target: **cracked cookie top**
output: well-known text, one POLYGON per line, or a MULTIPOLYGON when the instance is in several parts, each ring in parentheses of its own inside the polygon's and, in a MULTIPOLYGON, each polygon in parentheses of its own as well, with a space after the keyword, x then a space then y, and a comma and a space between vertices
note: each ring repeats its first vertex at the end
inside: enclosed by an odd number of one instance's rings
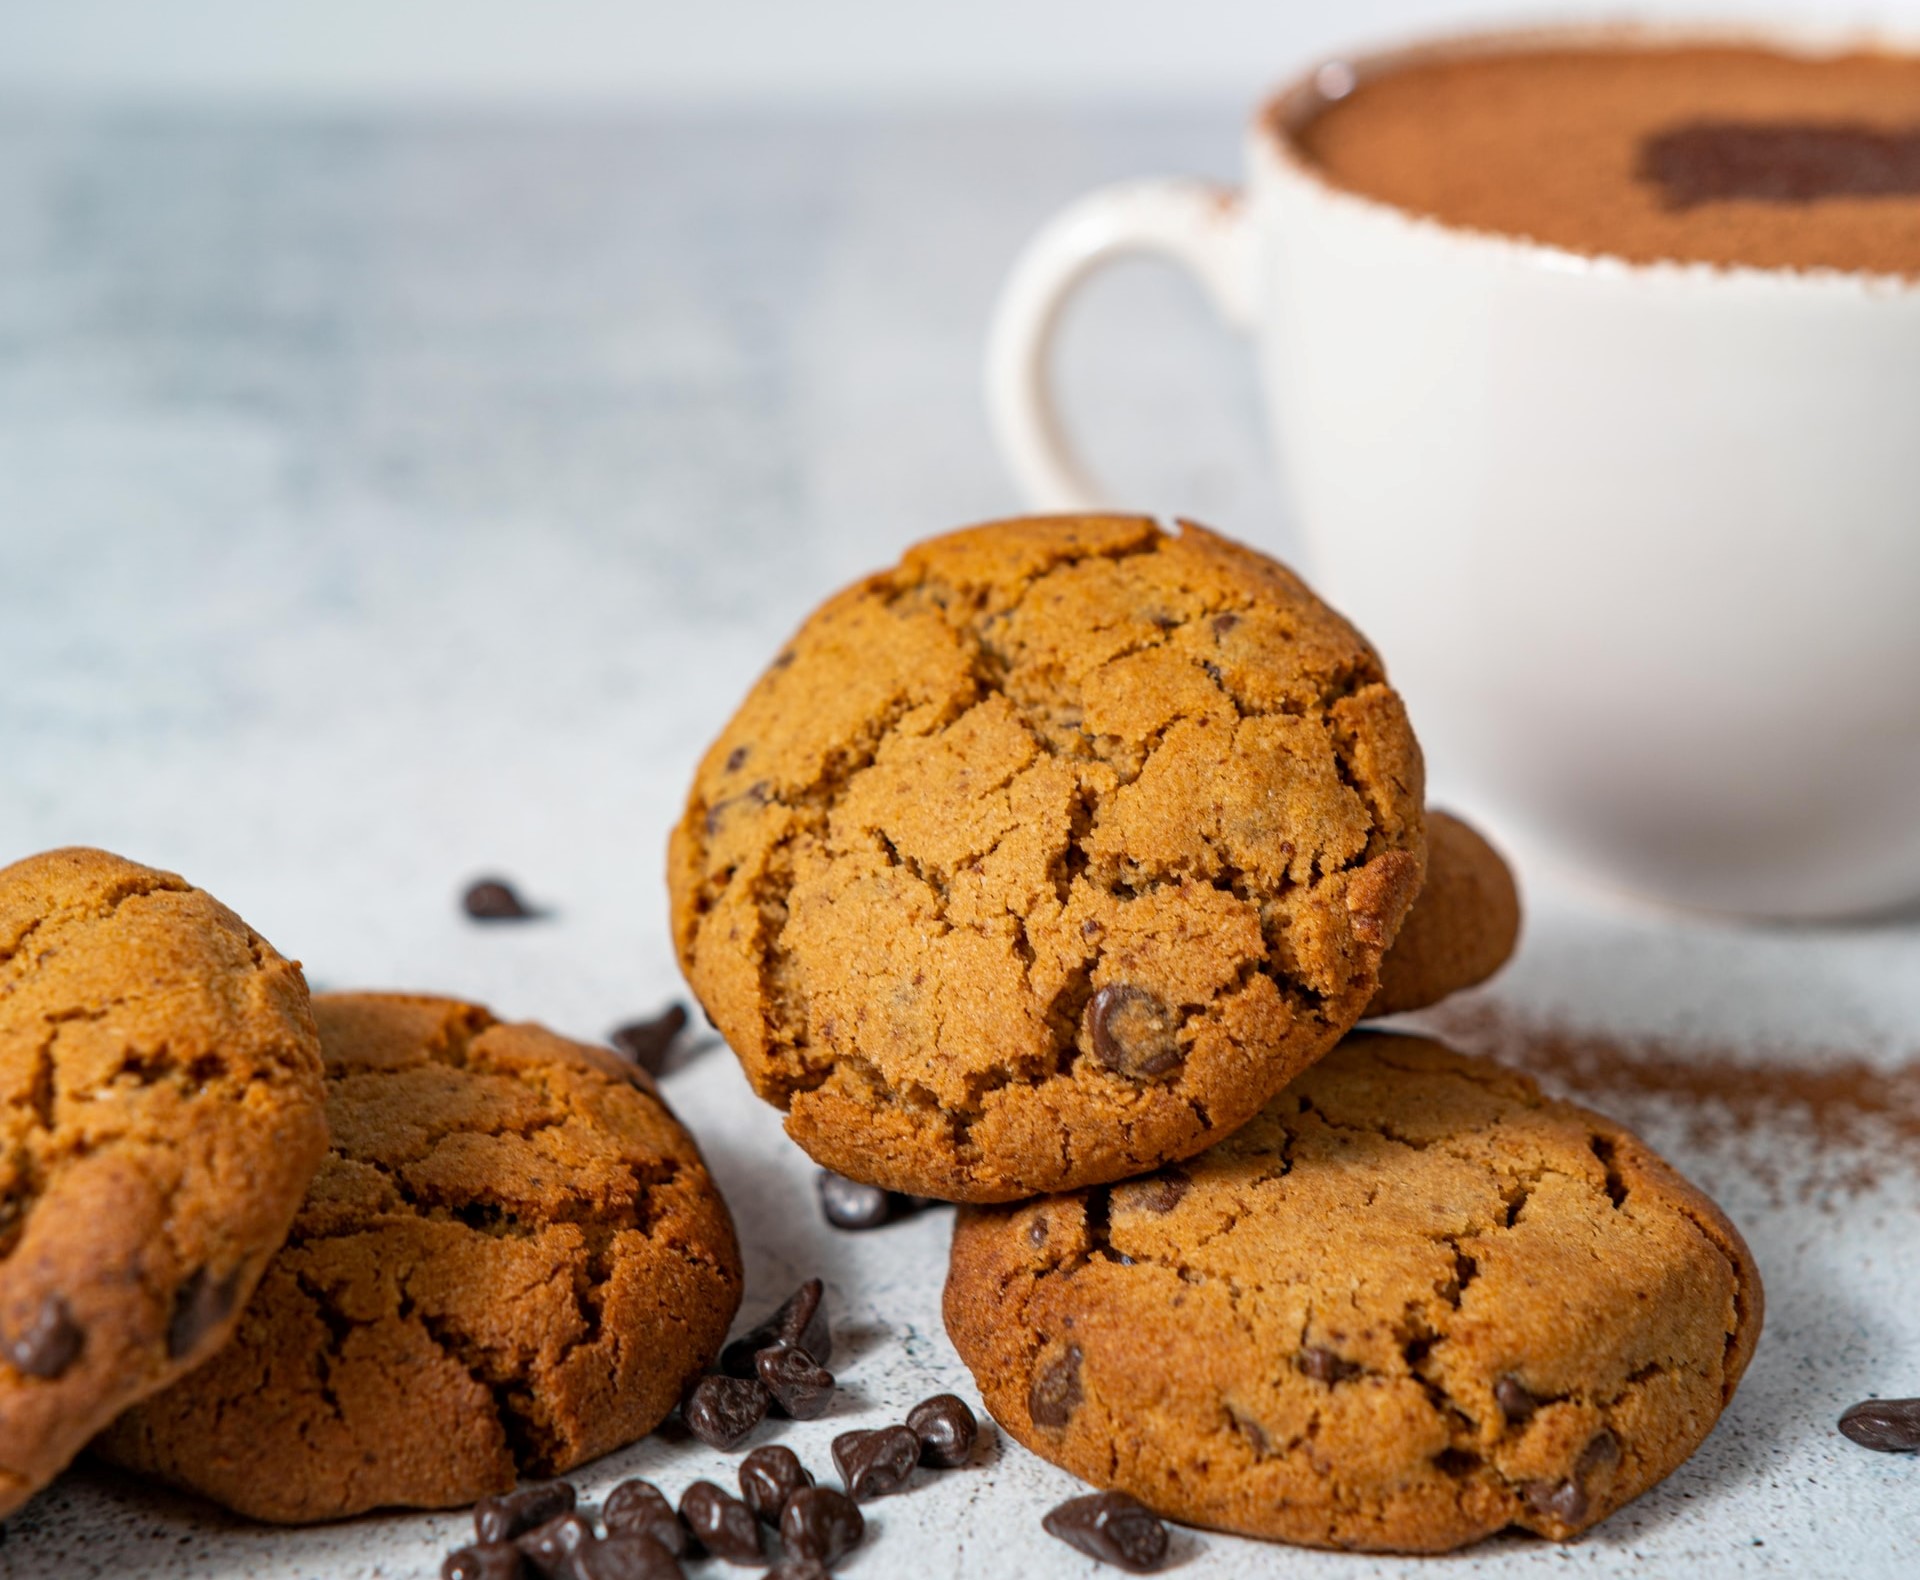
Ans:
POLYGON ((75 848, 41 853, 0 870, 0 1516, 55 1475, 118 1411, 178 1377, 221 1344, 288 1224, 326 1146, 318 1046, 302 974, 222 904, 184 880, 101 851, 75 848))
POLYGON ((1352 1036, 1227 1140, 1190 1162, 1128 1183, 1007 1208, 963 1210, 956 1227, 944 1307, 948 1330, 998 1421, 1040 1456, 1191 1523, 1317 1546, 1385 1551, 1443 1552, 1511 1525, 1563 1539, 1595 1523, 1669 1473, 1700 1444, 1731 1397, 1757 1342, 1763 1314, 1760 1276, 1737 1230, 1711 1202, 1612 1121, 1544 1096, 1528 1078, 1417 1037, 1352 1036))
POLYGON ((442 998, 328 994, 316 999, 333 1141, 281 1251, 272 1260, 231 1344, 190 1377, 121 1418, 96 1444, 106 1457, 198 1492, 253 1518, 289 1522, 336 1518, 383 1506, 452 1507, 510 1487, 519 1476, 551 1476, 650 1432, 717 1351, 740 1301, 741 1267, 730 1218, 693 1142, 638 1073, 607 1051, 573 1043, 532 1024, 500 1024, 483 1008, 442 998))
POLYGON ((1243 1122, 1353 1023, 1377 986, 1379 962, 1420 882, 1424 854, 1422 761, 1403 708, 1370 646, 1281 565, 1190 523, 1171 535, 1144 517, 1055 517, 999 522, 931 540, 821 607, 761 678, 703 760, 669 852, 675 936, 684 972, 762 1097, 787 1109, 789 1134, 835 1172, 914 1194, 988 1202, 1116 1179, 1195 1152, 1243 1122))

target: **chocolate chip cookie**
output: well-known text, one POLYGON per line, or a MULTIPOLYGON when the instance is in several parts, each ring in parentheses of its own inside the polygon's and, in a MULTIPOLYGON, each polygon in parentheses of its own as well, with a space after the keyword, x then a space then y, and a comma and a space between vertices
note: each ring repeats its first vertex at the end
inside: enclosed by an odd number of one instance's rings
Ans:
POLYGON ((1428 851, 1425 882, 1380 968, 1380 985, 1364 1011, 1367 1019, 1425 1008, 1491 977, 1512 956, 1520 928, 1520 902, 1512 872, 1499 854, 1474 827, 1446 812, 1427 811, 1428 851))
POLYGON ((180 878, 97 850, 64 848, 0 868, 0 1364, 0 1516, 22 1503, 122 1409, 196 1366, 227 1337, 327 1147, 318 1046, 303 976, 226 907, 180 878))
POLYGON ((485 1009, 443 998, 330 994, 316 999, 333 1142, 283 1248, 272 1260, 231 1344, 191 1377, 122 1417, 96 1444, 107 1458, 203 1494, 243 1514, 280 1523, 329 1519, 383 1506, 450 1507, 581 1463, 650 1432, 717 1352, 739 1302, 742 1271, 729 1215, 690 1137, 624 1062, 530 1024, 500 1024, 485 1009))
POLYGON ((1349 1028, 1377 988, 1379 964, 1420 884, 1425 850, 1422 758, 1402 705, 1368 643, 1283 566, 1195 525, 1168 534, 1148 518, 1091 516, 1004 521, 933 539, 821 607, 762 676, 702 762, 669 853, 675 937, 684 971, 762 1097, 788 1110, 787 1131, 830 1171, 912 1195, 987 1202, 1116 1179, 1192 1153, 1235 1128, 1349 1028))
POLYGON ((1439 1553, 1512 1525, 1563 1540, 1594 1524, 1676 1468, 1707 1435, 1741 1378, 1762 1327, 1762 1284, 1741 1236, 1714 1205, 1616 1124, 1543 1095, 1529 1079, 1423 1039, 1361 1033, 1305 1073, 1235 1135, 1189 1163, 1108 1188, 958 1215, 945 1301, 947 1327, 993 1414, 1022 1444, 1098 1485, 1124 1489, 1164 1515, 1207 1526, 1320 1547, 1439 1553))

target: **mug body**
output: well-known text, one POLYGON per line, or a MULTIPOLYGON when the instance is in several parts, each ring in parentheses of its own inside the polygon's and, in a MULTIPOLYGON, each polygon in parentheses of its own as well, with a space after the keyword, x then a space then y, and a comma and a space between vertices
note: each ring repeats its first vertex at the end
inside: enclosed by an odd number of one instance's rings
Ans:
POLYGON ((1259 348, 1284 475, 1318 587, 1378 643, 1409 706, 1440 792, 1470 798, 1525 846, 1557 852, 1599 876, 1677 903, 1756 914, 1818 916, 1886 908, 1920 895, 1920 284, 1874 276, 1620 262, 1446 226, 1333 187, 1297 154, 1283 128, 1316 106, 1309 83, 1280 98, 1252 130, 1249 196, 1259 348))

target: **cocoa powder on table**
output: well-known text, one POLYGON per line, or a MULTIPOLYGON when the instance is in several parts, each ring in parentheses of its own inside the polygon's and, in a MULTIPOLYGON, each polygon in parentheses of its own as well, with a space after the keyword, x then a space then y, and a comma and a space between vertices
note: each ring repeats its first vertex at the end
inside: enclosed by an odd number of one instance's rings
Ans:
POLYGON ((1542 1083, 1642 1129, 1676 1129, 1689 1147, 1730 1151, 1776 1198, 1859 1194, 1876 1188, 1891 1169, 1920 1174, 1920 1051, 1881 1061, 1830 1049, 1741 1048, 1578 1027, 1497 1001, 1446 1004, 1419 1016, 1420 1025, 1465 1051, 1488 1054, 1538 1077, 1542 1083))

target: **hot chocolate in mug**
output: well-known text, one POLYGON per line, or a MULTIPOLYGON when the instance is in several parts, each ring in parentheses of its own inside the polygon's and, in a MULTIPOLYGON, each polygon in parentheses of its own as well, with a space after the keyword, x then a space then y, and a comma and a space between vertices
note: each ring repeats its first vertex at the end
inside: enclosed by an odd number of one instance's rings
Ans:
POLYGON ((1194 271, 1225 318, 1256 342, 1279 460, 1315 586, 1376 642, 1407 701, 1435 781, 1518 842, 1649 897, 1761 916, 1827 917, 1894 907, 1920 896, 1920 274, 1622 258, 1441 221, 1337 185, 1303 148, 1300 132, 1331 104, 1412 63, 1528 50, 1671 49, 1677 35, 1609 30, 1461 39, 1320 65, 1263 107, 1251 127, 1243 190, 1173 179, 1125 184, 1081 198, 1034 238, 1005 284, 987 354, 990 409, 1007 460, 1036 508, 1083 511, 1109 503, 1068 447, 1046 378, 1050 333, 1061 307, 1087 273, 1120 253, 1162 253, 1194 271))

